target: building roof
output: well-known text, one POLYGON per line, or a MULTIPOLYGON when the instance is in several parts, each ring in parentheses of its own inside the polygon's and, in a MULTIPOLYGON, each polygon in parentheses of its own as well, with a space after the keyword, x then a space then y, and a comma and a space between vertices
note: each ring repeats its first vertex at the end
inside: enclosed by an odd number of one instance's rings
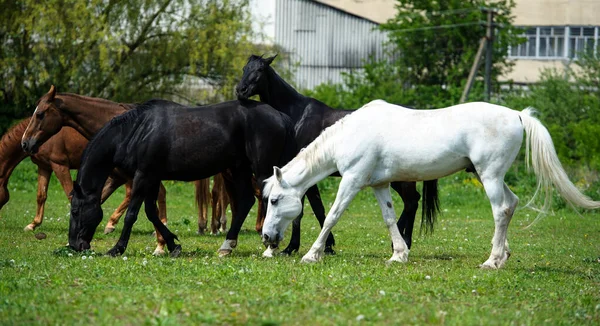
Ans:
POLYGON ((396 12, 394 0, 315 0, 315 2, 321 3, 343 11, 359 17, 361 17, 379 24, 384 23, 389 19, 393 17, 396 12))
MULTIPOLYGON (((600 0, 515 0, 516 6, 512 12, 515 17, 514 24, 518 26, 529 26, 576 25, 600 25, 600 0)), ((372 21, 376 23, 384 23, 395 15, 396 11, 395 4, 396 0, 313 0, 315 1, 372 21)))

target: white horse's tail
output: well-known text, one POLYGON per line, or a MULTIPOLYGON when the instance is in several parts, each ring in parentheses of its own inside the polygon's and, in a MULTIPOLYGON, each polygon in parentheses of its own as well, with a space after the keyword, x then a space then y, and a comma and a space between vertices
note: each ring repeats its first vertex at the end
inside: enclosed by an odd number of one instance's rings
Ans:
POLYGON ((572 205, 588 209, 593 209, 600 208, 600 202, 591 200, 590 198, 581 193, 569 179, 558 158, 550 135, 548 131, 537 118, 532 115, 536 112, 533 108, 527 108, 519 113, 526 135, 526 164, 529 169, 530 161, 530 152, 531 154, 531 164, 538 181, 538 187, 530 203, 531 203, 540 189, 545 193, 544 205, 542 209, 543 213, 547 211, 551 202, 551 194, 553 184, 563 198, 572 205))

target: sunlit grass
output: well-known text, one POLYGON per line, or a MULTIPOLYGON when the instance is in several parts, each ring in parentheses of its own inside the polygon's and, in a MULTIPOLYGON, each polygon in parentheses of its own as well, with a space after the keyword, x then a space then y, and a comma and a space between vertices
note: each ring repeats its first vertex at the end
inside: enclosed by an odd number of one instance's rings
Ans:
MULTIPOLYGON (((117 258, 100 256, 116 243, 122 224, 114 234, 104 235, 100 226, 92 244, 97 254, 72 255, 53 253, 67 242, 68 203, 55 178, 51 183, 44 223, 36 232, 45 232, 49 238, 42 240, 22 231, 35 212, 35 176, 32 164, 21 164, 9 185, 12 200, 0 213, 0 324, 7 324, 300 324, 348 324, 363 323, 386 324, 598 324, 600 320, 600 217, 598 213, 584 213, 581 217, 569 209, 559 209, 525 230, 536 216, 534 211, 518 210, 508 231, 512 254, 504 269, 497 271, 480 270, 476 267, 488 258, 493 230, 491 211, 483 190, 464 173, 444 180, 440 186, 442 213, 433 236, 418 236, 418 227, 408 264, 385 265, 385 261, 391 256, 390 241, 375 199, 370 190, 361 192, 335 228, 337 254, 315 265, 298 264, 316 237, 320 229, 308 207, 303 222, 301 253, 291 257, 261 258, 263 248, 254 229, 255 208, 245 223, 238 246, 231 257, 219 258, 216 252, 225 236, 196 235, 196 211, 191 184, 166 182, 169 226, 179 236, 184 252, 180 258, 153 257, 154 242, 151 225, 141 212, 125 256, 117 258)), ((337 180, 327 180, 321 188, 326 208, 332 204, 337 180)), ((124 192, 119 191, 104 206, 105 217, 118 205, 124 192)), ((523 200, 532 194, 516 185, 515 191, 523 200)), ((393 195, 398 214, 402 206, 400 199, 393 195)))

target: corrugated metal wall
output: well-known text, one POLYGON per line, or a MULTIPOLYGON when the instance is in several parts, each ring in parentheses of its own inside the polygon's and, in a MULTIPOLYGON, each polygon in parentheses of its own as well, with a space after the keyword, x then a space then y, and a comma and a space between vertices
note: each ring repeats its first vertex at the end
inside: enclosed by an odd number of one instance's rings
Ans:
POLYGON ((347 72, 353 69, 360 69, 364 60, 368 59, 372 55, 379 59, 384 57, 384 44, 387 40, 386 34, 374 29, 377 25, 372 22, 343 12, 310 0, 277 0, 275 12, 275 42, 283 48, 290 58, 290 64, 299 64, 296 70, 294 84, 301 89, 311 89, 322 83, 329 82, 337 83, 341 82, 341 72, 347 72))

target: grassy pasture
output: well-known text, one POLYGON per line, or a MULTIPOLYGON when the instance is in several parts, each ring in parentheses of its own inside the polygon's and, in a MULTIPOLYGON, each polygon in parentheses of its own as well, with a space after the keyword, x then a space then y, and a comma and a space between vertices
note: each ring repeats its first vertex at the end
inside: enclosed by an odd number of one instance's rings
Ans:
MULTIPOLYGON (((220 258, 215 254, 225 236, 196 235, 196 211, 191 184, 167 182, 169 225, 179 236, 185 254, 178 258, 153 257, 154 242, 151 225, 141 212, 125 257, 115 258, 100 256, 116 243, 121 225, 114 234, 102 235, 103 221, 92 245, 97 254, 67 256, 53 252, 67 242, 69 205, 56 179, 51 181, 44 223, 36 232, 45 232, 49 237, 42 241, 21 230, 32 218, 35 207, 36 176, 33 164, 26 162, 18 167, 9 184, 12 199, 0 213, 0 324, 12 325, 25 324, 174 324, 443 324, 454 325, 477 324, 491 325, 522 324, 600 324, 600 213, 591 211, 580 216, 568 208, 559 208, 526 230, 537 214, 530 210, 518 210, 508 231, 512 254, 504 269, 497 271, 480 270, 476 267, 489 256, 493 225, 489 204, 481 187, 466 174, 459 174, 441 181, 440 190, 443 213, 432 236, 417 235, 407 264, 386 265, 384 261, 391 256, 389 237, 375 199, 369 189, 360 193, 334 230, 338 254, 314 265, 299 264, 299 260, 316 238, 319 228, 308 205, 303 223, 301 253, 290 257, 261 258, 262 246, 254 228, 255 208, 244 226, 238 246, 231 257, 220 258)), ((333 179, 322 183, 321 190, 327 209, 333 202, 337 181, 333 179)), ((123 195, 121 189, 104 206, 105 217, 117 206, 123 195)), ((532 193, 530 188, 517 185, 515 191, 523 203, 532 193)), ((398 214, 403 204, 394 194, 395 206, 398 214)))

